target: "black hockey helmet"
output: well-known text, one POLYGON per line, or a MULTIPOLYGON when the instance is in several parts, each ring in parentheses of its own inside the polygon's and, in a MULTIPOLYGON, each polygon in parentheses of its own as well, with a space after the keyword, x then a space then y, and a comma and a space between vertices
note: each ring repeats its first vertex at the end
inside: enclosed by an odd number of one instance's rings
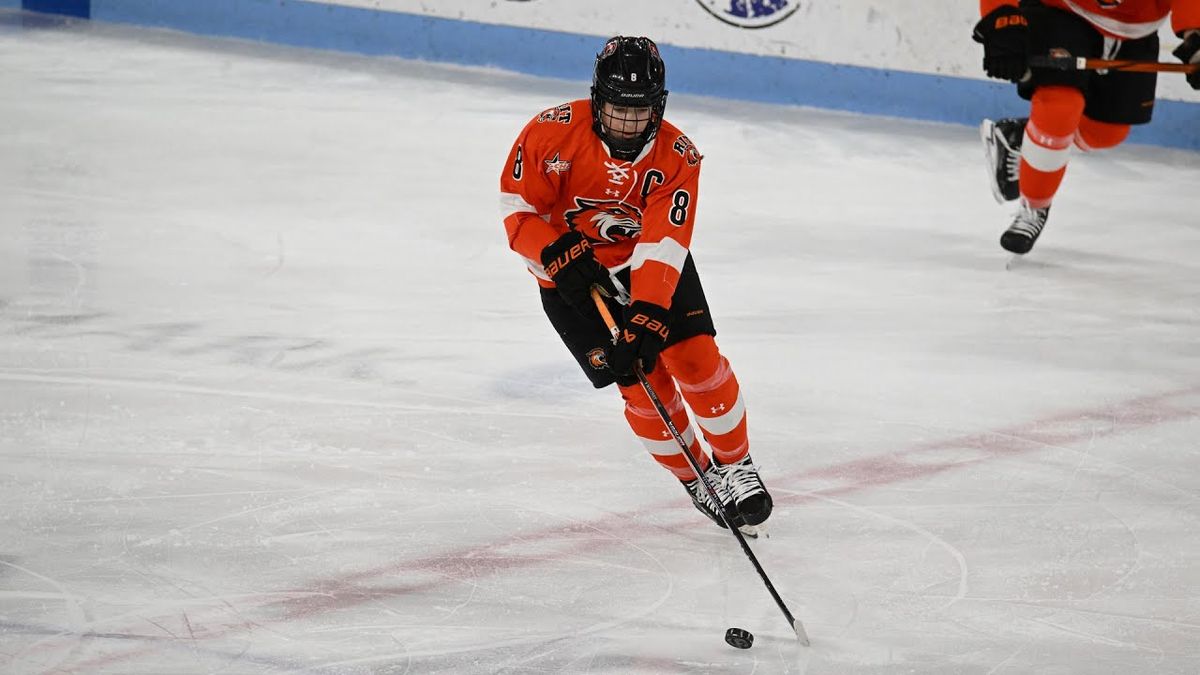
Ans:
POLYGON ((613 156, 619 159, 632 160, 640 153, 646 144, 654 138, 661 124, 668 92, 665 87, 665 65, 654 42, 646 37, 615 36, 609 39, 595 61, 591 99, 594 132, 605 142, 613 156), (611 133, 602 119, 602 109, 605 102, 621 108, 650 108, 650 119, 644 130, 634 138, 623 138, 611 133))

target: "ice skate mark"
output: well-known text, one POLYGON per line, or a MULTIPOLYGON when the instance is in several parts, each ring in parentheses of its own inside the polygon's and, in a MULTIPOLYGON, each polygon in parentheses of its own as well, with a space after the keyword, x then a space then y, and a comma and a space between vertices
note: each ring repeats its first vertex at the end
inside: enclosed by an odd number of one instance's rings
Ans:
POLYGON ((782 494, 803 495, 817 500, 826 502, 887 522, 909 529, 944 549, 957 563, 958 571, 957 591, 944 604, 937 608, 938 611, 944 611, 965 597, 968 589, 968 567, 965 557, 961 551, 942 538, 910 521, 880 513, 874 510, 817 493, 802 493, 780 488, 772 488, 772 492, 777 492, 782 494))
MULTIPOLYGON (((426 591, 455 583, 477 584, 481 578, 494 576, 552 562, 594 565, 588 554, 615 546, 628 545, 646 555, 661 569, 663 564, 642 548, 633 544, 627 539, 578 539, 577 534, 581 528, 573 526, 534 533, 519 539, 483 545, 447 554, 438 554, 370 569, 336 578, 327 578, 316 582, 316 586, 327 591, 329 595, 289 598, 260 607, 275 612, 276 621, 293 621, 355 607, 371 601, 389 599, 426 591), (371 580, 410 577, 418 574, 429 576, 427 580, 399 586, 368 586, 371 580)), ((646 569, 635 569, 642 574, 646 569)), ((615 523, 623 517, 612 519, 615 523)))
MULTIPOLYGON (((548 632, 482 643, 460 648, 394 652, 310 667, 326 673, 329 668, 380 663, 406 658, 424 658, 456 653, 476 652, 584 636, 612 629, 655 613, 673 593, 673 580, 661 560, 634 542, 634 538, 647 535, 651 528, 628 526, 628 514, 612 514, 610 529, 594 521, 572 520, 562 527, 532 533, 517 539, 483 545, 445 555, 438 555, 314 583, 322 592, 302 591, 267 594, 281 599, 256 605, 243 611, 275 610, 273 617, 253 622, 245 622, 195 634, 197 640, 211 640, 241 634, 261 627, 278 625, 340 609, 375 603, 387 608, 385 601, 440 588, 452 583, 464 583, 472 586, 472 595, 485 578, 553 561, 602 566, 645 573, 648 569, 628 567, 595 560, 589 553, 616 545, 625 545, 641 552, 652 562, 665 581, 660 597, 635 613, 590 626, 564 632, 548 632), (411 575, 415 572, 426 572, 432 577, 425 581, 400 585, 390 584, 363 586, 359 582, 411 575), (602 539, 581 539, 577 536, 584 531, 607 535, 602 539), (530 554, 528 547, 549 543, 530 554)), ((71 664, 69 672, 86 672, 145 656, 156 650, 153 644, 142 649, 71 664)), ((140 620, 145 619, 146 609, 142 609, 133 616, 140 620)))
POLYGON ((309 492, 292 499, 284 500, 223 515, 219 517, 177 528, 172 529, 170 533, 141 541, 135 546, 146 546, 160 544, 167 538, 176 536, 184 532, 198 528, 264 511, 273 510, 289 505, 311 500, 317 497, 343 491, 343 488, 332 488, 323 490, 309 492))
MULTIPOLYGON (((1182 495, 1185 499, 1184 504, 1196 501, 1196 495, 1183 488, 1135 469, 1119 462, 1106 458, 1097 456, 1085 451, 1062 445, 1043 444, 1044 447, 1082 455, 1080 462, 1072 476, 1072 481, 1085 462, 1089 461, 1095 464, 1102 465, 1119 469, 1126 476, 1138 477, 1147 483, 1154 484, 1169 489, 1182 495)), ((1200 416, 1199 410, 1195 416, 1200 416)), ((1064 488, 1064 495, 1067 488, 1064 488)))
POLYGON ((68 295, 78 301, 81 292, 87 281, 87 275, 85 266, 74 258, 63 255, 59 253, 52 253, 51 255, 54 259, 71 266, 76 276, 75 285, 68 295))
POLYGON ((72 656, 84 639, 79 634, 83 626, 87 625, 88 619, 81 603, 67 588, 57 581, 27 568, 7 560, 0 559, 0 565, 32 577, 41 581, 55 590, 56 598, 63 601, 70 627, 25 646, 10 657, 10 663, 25 659, 25 655, 31 653, 50 641, 66 636, 73 637, 72 641, 65 646, 65 650, 60 660, 52 665, 50 669, 55 669, 72 656))
MULTIPOLYGON (((259 622, 245 620, 240 611, 231 604, 231 600, 257 600, 297 594, 289 591, 218 595, 207 597, 190 597, 148 606, 96 620, 91 617, 76 630, 0 622, 0 628, 10 627, 15 633, 49 636, 38 643, 67 638, 74 639, 69 645, 55 644, 58 649, 69 648, 69 652, 48 669, 45 663, 34 663, 34 659, 22 656, 26 662, 49 673, 90 673, 119 662, 132 660, 167 649, 215 657, 226 663, 246 662, 297 673, 325 673, 321 668, 268 656, 255 656, 248 653, 249 645, 236 652, 200 645, 199 641, 264 631, 290 642, 292 638, 259 622), (66 665, 84 643, 93 639, 138 645, 133 648, 66 665), (193 624, 186 610, 190 608, 193 613, 213 607, 228 608, 229 614, 241 620, 230 622, 227 615, 208 614, 207 623, 219 625, 218 629, 209 629, 193 624), (158 635, 146 634, 133 626, 120 630, 101 631, 98 627, 121 622, 155 626, 162 634, 158 635), (165 627, 166 617, 181 619, 180 626, 186 630, 187 636, 165 627), (148 618, 147 613, 157 612, 158 621, 148 618)), ((156 576, 148 579, 166 582, 185 593, 190 593, 167 577, 156 576)))
POLYGON ((1085 640, 1110 646, 1132 650, 1138 650, 1138 644, 1135 642, 1117 640, 1101 635, 1067 627, 1053 622, 1047 619, 1034 617, 1027 619, 1031 622, 1055 629, 1062 632, 1085 640))
POLYGON ((263 278, 268 279, 275 275, 285 264, 285 247, 282 232, 277 233, 277 248, 276 263, 273 268, 266 273, 263 278))
POLYGON ((1049 610, 1066 613, 1109 618, 1140 623, 1149 623, 1189 630, 1200 630, 1200 622, 1190 622, 1167 618, 1128 614, 1124 613, 1066 606, 1055 604, 1063 601, 1057 599, 1050 601, 1041 602, 1034 600, 1025 600, 1013 598, 994 598, 974 596, 965 599, 965 602, 990 603, 1000 604, 1031 608, 1044 611, 1049 610))
MULTIPOLYGON (((1191 388, 1154 396, 1143 397, 1112 406, 1061 414, 1017 427, 968 435, 919 445, 892 453, 784 476, 771 486, 815 479, 827 484, 813 494, 788 494, 779 501, 797 504, 929 476, 960 467, 969 467, 985 461, 1034 451, 1049 444, 1062 445, 1149 428, 1163 423, 1195 418, 1200 414, 1200 407, 1182 400, 1200 393, 1200 388, 1191 388), (972 456, 958 455, 965 447, 972 456), (947 457, 939 460, 938 453, 947 453, 947 457)), ((568 560, 614 545, 613 540, 585 540, 533 554, 526 552, 530 543, 563 538, 586 529, 605 531, 604 524, 612 523, 611 530, 623 532, 622 542, 663 530, 639 523, 637 516, 681 506, 674 500, 626 512, 609 514, 582 527, 577 524, 548 528, 513 538, 409 560, 399 560, 351 574, 310 581, 289 600, 267 603, 253 609, 275 611, 275 617, 258 622, 256 626, 282 624, 368 603, 435 589, 469 579, 476 584, 480 578, 513 572, 550 561, 568 560), (415 573, 428 572, 434 578, 405 586, 386 585, 364 586, 359 584, 415 573), (509 554, 507 547, 519 549, 509 554)), ((527 644, 546 640, 540 635, 457 649, 371 655, 351 663, 380 663, 395 658, 432 656, 480 650, 505 644, 527 644)), ((131 653, 113 655, 71 665, 71 671, 84 672, 153 653, 151 647, 131 653)), ((217 638, 250 630, 252 626, 230 626, 197 638, 217 638)), ((948 599, 947 607, 963 599, 960 591, 948 599)), ((604 624, 585 630, 589 633, 607 629, 604 624)), ((274 595, 285 597, 287 590, 274 595)), ((326 666, 311 666, 321 671, 326 666)))
MULTIPOLYGON (((23 314, 11 317, 15 325, 13 334, 23 336, 36 336, 60 334, 64 337, 70 337, 81 334, 64 331, 63 327, 71 327, 100 319, 109 318, 111 314, 104 312, 83 312, 64 314, 23 314)), ((3 309, 7 312, 15 312, 20 308, 11 304, 3 309)), ((119 331, 104 331, 104 335, 119 336, 119 331)))
MULTIPOLYGON (((665 577, 666 583, 659 597, 652 603, 631 614, 577 629, 564 631, 548 631, 497 640, 473 641, 471 645, 413 651, 407 649, 309 666, 312 670, 323 672, 356 666, 420 659, 475 652, 484 652, 529 645, 543 645, 560 640, 578 638, 620 627, 657 612, 673 593, 673 579, 661 561, 624 537, 620 537, 581 520, 570 531, 592 530, 612 537, 599 543, 599 547, 618 541, 643 552, 654 562, 665 577)), ((446 578, 437 578, 427 582, 402 586, 379 586, 364 588, 347 585, 329 588, 324 594, 307 594, 321 612, 397 598, 445 586, 446 578)), ((475 587, 479 585, 482 578, 506 570, 541 563, 558 557, 546 555, 506 558, 481 551, 476 555, 468 555, 465 563, 448 570, 442 561, 432 567, 439 575, 454 574, 452 581, 465 582, 475 587)), ((140 650, 71 665, 69 672, 88 672, 96 668, 135 659, 153 652, 153 646, 140 650)), ((201 639, 214 639, 246 633, 252 626, 230 626, 225 629, 195 636, 201 639)), ((586 551, 597 547, 596 540, 583 540, 570 547, 562 556, 571 561, 578 557, 571 551, 586 551)), ((286 623, 300 616, 292 616, 256 622, 255 627, 286 623)), ((393 624, 386 627, 393 631, 404 626, 393 624)), ((296 602, 282 601, 285 606, 295 606, 296 602)), ((585 564, 605 564, 585 559, 585 564)), ((257 608, 269 607, 280 603, 268 603, 257 608)), ((478 626, 470 629, 478 633, 478 626)))
POLYGON ((0 381, 68 385, 85 387, 104 386, 138 390, 228 397, 296 404, 304 404, 397 411, 419 414, 459 414, 538 419, 569 420, 577 422, 583 419, 600 419, 599 414, 588 417, 576 411, 560 413, 543 413, 488 409, 489 403, 456 397, 441 396, 427 391, 420 392, 423 398, 443 398, 459 403, 458 407, 353 399, 346 399, 267 392, 261 392, 162 382, 116 378, 50 375, 38 372, 12 369, 0 372, 0 381), (462 403, 476 404, 480 407, 465 407, 462 403))
POLYGON ((1088 595, 1083 599, 1091 599, 1113 588, 1119 587, 1140 568, 1144 550, 1141 540, 1134 529, 1123 519, 1107 507, 1102 507, 1109 515, 1123 526, 1133 543, 1133 551, 1132 560, 1121 576, 1111 582, 1105 584, 1088 595))
MULTIPOLYGON (((129 632, 96 632, 88 631, 74 636, 82 640, 104 640, 125 643, 154 644, 152 648, 141 647, 135 652, 127 652, 96 658, 84 663, 63 666, 61 661, 55 664, 39 663, 25 656, 16 655, 1 663, 13 664, 19 656, 29 668, 14 672, 39 672, 58 675, 68 673, 91 673, 111 662, 116 662, 164 649, 184 650, 192 654, 198 653, 218 658, 229 664, 241 661, 271 668, 275 671, 293 673, 309 673, 313 675, 329 675, 323 668, 275 658, 256 656, 245 652, 235 652, 207 648, 184 639, 180 640, 160 635, 148 635, 129 632)), ((61 638, 64 634, 60 628, 19 623, 0 620, 0 631, 12 635, 42 635, 61 638)))
MULTIPOLYGON (((250 334, 215 337, 206 333, 205 325, 192 322, 178 322, 120 325, 114 316, 104 313, 60 314, 51 309, 30 308, 23 314, 12 316, 16 335, 71 338, 89 337, 110 339, 117 344, 117 349, 220 360, 229 363, 274 370, 326 373, 337 377, 396 385, 413 385, 414 381, 402 375, 410 356, 396 349, 379 347, 344 348, 328 340, 290 335, 250 334), (89 326, 77 325, 92 322, 89 326)), ((434 357, 423 355, 425 359, 436 358, 447 360, 457 358, 446 354, 434 357)), ((466 342, 479 343, 485 338, 465 338, 466 342)))
MULTIPOLYGON (((251 490, 193 493, 170 495, 142 495, 85 499, 77 499, 37 500, 38 504, 59 505, 114 504, 133 502, 147 502, 235 496, 260 496, 284 494, 292 494, 308 491, 310 488, 289 488, 274 490, 251 490)), ((7 509, 25 505, 28 502, 0 502, 0 509, 7 509)), ((96 461, 110 466, 114 463, 107 459, 96 461)), ((0 556, 0 561, 6 560, 5 556, 0 556)))
MULTIPOLYGON (((827 496, 847 493, 936 475, 955 468, 972 466, 1003 457, 1029 453, 1048 447, 1063 448, 1093 439, 1101 439, 1154 427, 1166 423, 1200 418, 1200 406, 1187 400, 1200 392, 1199 386, 1095 408, 1066 412, 1022 425, 919 444, 907 449, 826 467, 792 473, 776 479, 773 483, 827 496), (804 482, 820 484, 820 488, 804 489, 804 482), (936 459, 936 453, 946 453, 946 459, 936 459)), ((784 502, 796 504, 812 498, 803 494, 784 498, 784 502)))
MULTIPOLYGON (((322 663, 318 669, 327 672, 349 667, 391 662, 405 658, 410 668, 413 659, 425 659, 479 652, 487 652, 528 645, 542 646, 570 639, 576 639, 626 626, 654 613, 670 598, 673 592, 673 581, 668 571, 657 558, 650 556, 663 570, 668 582, 660 596, 651 604, 634 613, 574 630, 540 632, 515 638, 509 638, 446 648, 401 651, 333 662, 322 663)), ((508 664, 507 668, 497 668, 498 671, 516 668, 518 664, 508 664)), ((470 625, 471 632, 477 633, 481 628, 470 625)), ((424 625, 411 628, 428 628, 424 625)), ((640 546, 632 546, 645 552, 640 546)), ((524 662, 536 657, 527 657, 524 662)), ((390 626, 394 631, 398 626, 390 626)), ((507 630, 502 627, 494 630, 507 630)), ((673 669, 678 664, 671 664, 673 669)), ((655 626, 662 625, 656 621, 655 626)))
POLYGON ((1032 640, 1027 640, 1026 642, 1017 648, 1007 657, 992 667, 985 675, 995 675, 996 673, 1003 672, 1004 667, 1015 658, 1025 652, 1032 643, 1032 640))

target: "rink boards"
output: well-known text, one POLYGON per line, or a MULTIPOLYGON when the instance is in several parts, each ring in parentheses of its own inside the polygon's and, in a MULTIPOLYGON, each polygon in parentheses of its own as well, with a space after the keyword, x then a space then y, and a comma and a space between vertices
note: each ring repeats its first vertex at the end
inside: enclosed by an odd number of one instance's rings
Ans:
MULTIPOLYGON (((933 0, 898 9, 895 4, 858 0, 822 7, 785 1, 746 3, 705 0, 663 0, 652 5, 636 0, 612 0, 601 5, 531 1, 453 0, 426 4, 413 0, 335 0, 331 2, 235 0, 0 0, 0 5, 104 21, 175 29, 197 34, 240 38, 304 47, 499 68, 541 76, 587 81, 595 52, 607 34, 640 32, 657 38, 669 67, 669 88, 675 92, 972 125, 983 118, 1019 114, 1026 108, 1008 85, 984 79, 978 71, 979 47, 968 38, 975 11, 957 0, 933 0)), ((1176 74, 1161 75, 1154 123, 1134 130, 1133 142, 1200 150, 1200 98, 1176 74)), ((1166 49, 1176 41, 1165 28, 1163 61, 1170 59, 1166 49)))

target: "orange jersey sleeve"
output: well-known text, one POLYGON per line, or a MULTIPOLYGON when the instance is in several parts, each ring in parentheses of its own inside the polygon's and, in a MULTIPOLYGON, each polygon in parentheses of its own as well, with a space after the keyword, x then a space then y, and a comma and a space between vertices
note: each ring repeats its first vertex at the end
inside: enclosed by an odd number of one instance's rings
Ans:
POLYGON ((1007 5, 1015 7, 1018 6, 1018 0, 980 0, 980 17, 985 16, 999 7, 1003 5, 1007 5))
POLYGON ((670 164, 659 163, 664 169, 658 182, 653 174, 647 176, 642 232, 630 256, 631 282, 630 294, 633 300, 644 300, 668 308, 688 254, 694 226, 698 195, 701 155, 688 137, 665 121, 659 133, 663 137, 659 142, 669 144, 670 152, 663 153, 672 159, 670 164))
POLYGON ((538 170, 548 159, 548 149, 554 146, 556 119, 570 106, 560 106, 542 112, 527 124, 512 146, 500 178, 501 208, 510 248, 524 258, 531 272, 546 286, 550 280, 542 268, 540 260, 541 250, 566 231, 565 227, 551 224, 551 214, 558 198, 559 188, 550 173, 538 170))

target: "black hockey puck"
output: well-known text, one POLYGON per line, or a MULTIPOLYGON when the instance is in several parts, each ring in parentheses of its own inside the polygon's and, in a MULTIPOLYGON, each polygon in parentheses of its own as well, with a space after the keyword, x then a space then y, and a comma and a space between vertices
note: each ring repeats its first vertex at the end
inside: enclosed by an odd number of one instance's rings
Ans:
POLYGON ((737 628, 730 628, 726 630, 725 641, 730 645, 739 649, 748 649, 752 646, 754 639, 753 634, 743 629, 737 628))

